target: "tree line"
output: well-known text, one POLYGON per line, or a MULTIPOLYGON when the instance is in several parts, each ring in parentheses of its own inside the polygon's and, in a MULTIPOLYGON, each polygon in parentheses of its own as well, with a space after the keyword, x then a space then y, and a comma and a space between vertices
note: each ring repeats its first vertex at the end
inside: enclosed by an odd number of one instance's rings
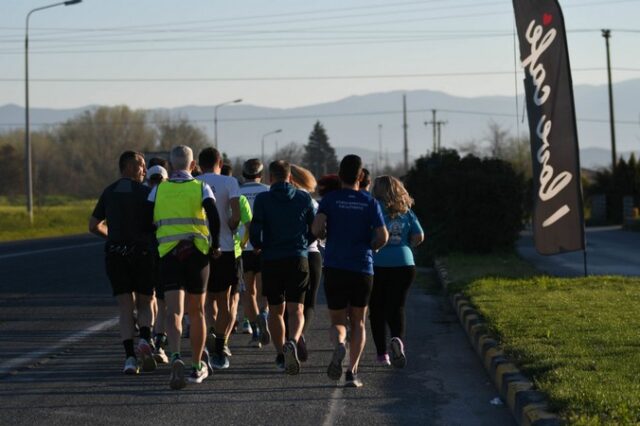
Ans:
MULTIPOLYGON (((34 197, 36 204, 42 204, 48 196, 63 195, 78 198, 95 198, 105 186, 118 177, 117 160, 123 150, 133 150, 145 153, 168 152, 172 146, 182 144, 190 146, 196 153, 206 146, 211 146, 212 142, 203 129, 195 126, 185 118, 173 118, 166 114, 150 114, 143 110, 135 110, 125 106, 115 106, 86 111, 49 130, 32 131, 32 153, 34 197)), ((305 166, 318 176, 337 172, 338 160, 325 129, 320 122, 316 122, 305 145, 291 144, 280 149, 277 155, 282 158, 305 166)), ((15 198, 23 196, 25 189, 24 146, 24 130, 12 130, 0 134, 0 178, 3 183, 0 187, 0 196, 15 198)))

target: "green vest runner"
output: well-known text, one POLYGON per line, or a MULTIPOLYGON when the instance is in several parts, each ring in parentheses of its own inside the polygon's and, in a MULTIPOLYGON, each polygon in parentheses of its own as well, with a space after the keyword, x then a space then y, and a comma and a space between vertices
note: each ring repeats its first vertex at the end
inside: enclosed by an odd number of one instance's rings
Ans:
POLYGON ((169 181, 161 183, 157 188, 154 212, 154 221, 157 227, 156 236, 159 244, 158 249, 160 257, 164 257, 168 253, 182 240, 192 240, 196 248, 204 254, 209 253, 210 241, 205 211, 202 206, 202 193, 204 183, 197 180, 191 180, 182 182, 173 182, 169 181))

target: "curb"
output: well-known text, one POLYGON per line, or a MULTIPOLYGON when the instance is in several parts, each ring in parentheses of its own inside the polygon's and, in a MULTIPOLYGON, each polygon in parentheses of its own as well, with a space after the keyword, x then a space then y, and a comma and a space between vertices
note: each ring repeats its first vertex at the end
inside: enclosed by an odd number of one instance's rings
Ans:
MULTIPOLYGON (((513 363, 506 356, 500 347, 498 341, 488 333, 486 324, 479 313, 474 309, 469 300, 459 293, 449 295, 449 298, 462 326, 469 338, 473 347, 478 355, 502 398, 506 403, 518 424, 525 426, 555 426, 563 424, 560 418, 555 414, 549 411, 545 395, 534 389, 533 383, 523 375, 513 363)), ((447 294, 449 294, 449 280, 446 262, 442 259, 436 259, 435 266, 438 278, 447 294)))

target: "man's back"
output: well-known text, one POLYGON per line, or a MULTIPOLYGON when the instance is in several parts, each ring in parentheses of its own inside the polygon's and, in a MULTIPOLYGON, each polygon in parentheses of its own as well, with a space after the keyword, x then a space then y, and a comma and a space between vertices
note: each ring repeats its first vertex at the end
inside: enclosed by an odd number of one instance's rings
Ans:
POLYGON ((324 264, 328 267, 372 274, 372 255, 371 244, 374 229, 385 225, 378 202, 366 193, 349 189, 342 189, 327 194, 320 203, 318 212, 327 216, 327 238, 324 264))
POLYGON ((230 210, 230 200, 239 197, 239 186, 237 181, 234 177, 225 176, 213 173, 205 173, 195 178, 207 183, 211 188, 215 196, 216 204, 220 219, 220 247, 222 251, 234 251, 234 244, 233 235, 228 224, 231 213, 230 210))
POLYGON ((310 228, 314 215, 314 208, 309 194, 295 188, 290 183, 275 183, 268 192, 258 194, 254 204, 254 215, 251 230, 251 242, 261 241, 260 247, 263 251, 263 258, 268 259, 275 259, 287 257, 301 256, 306 257, 309 242, 310 228))
POLYGON ((152 230, 146 222, 146 202, 150 188, 127 178, 122 178, 105 188, 95 208, 92 216, 100 220, 105 220, 108 224, 108 240, 112 242, 123 242, 149 244, 154 236, 152 230))

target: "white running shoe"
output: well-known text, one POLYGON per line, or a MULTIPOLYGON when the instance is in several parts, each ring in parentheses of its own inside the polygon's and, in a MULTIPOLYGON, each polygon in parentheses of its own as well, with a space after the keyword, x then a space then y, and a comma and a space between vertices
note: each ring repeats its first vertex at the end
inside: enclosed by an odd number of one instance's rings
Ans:
POLYGON ((130 375, 135 375, 139 373, 138 363, 136 358, 132 356, 126 358, 124 367, 123 369, 123 373, 130 375))
POLYGON ((393 367, 400 368, 404 368, 407 363, 403 342, 397 337, 392 338, 390 343, 391 353, 391 363, 393 367))
POLYGON ((202 362, 201 361, 200 369, 198 369, 194 367, 192 368, 192 372, 187 380, 191 383, 202 383, 209 375, 208 369, 207 369, 206 365, 202 362))

